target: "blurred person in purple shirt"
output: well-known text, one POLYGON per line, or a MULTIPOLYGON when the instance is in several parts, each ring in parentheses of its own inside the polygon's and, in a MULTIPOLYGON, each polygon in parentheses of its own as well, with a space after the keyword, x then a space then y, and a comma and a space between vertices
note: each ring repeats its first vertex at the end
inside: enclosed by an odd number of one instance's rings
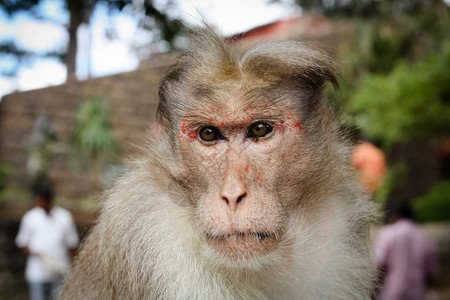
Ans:
POLYGON ((420 231, 418 226, 413 223, 411 210, 408 205, 403 204, 390 212, 390 220, 392 223, 381 229, 376 240, 374 257, 376 265, 385 272, 384 283, 378 295, 378 300, 421 300, 425 299, 426 284, 428 280, 435 271, 436 265, 434 244, 420 231))

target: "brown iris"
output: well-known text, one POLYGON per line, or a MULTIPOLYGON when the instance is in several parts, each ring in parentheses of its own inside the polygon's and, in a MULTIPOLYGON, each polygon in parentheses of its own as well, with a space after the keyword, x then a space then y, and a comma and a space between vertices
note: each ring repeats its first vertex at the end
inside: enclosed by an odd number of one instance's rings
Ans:
POLYGON ((248 137, 256 139, 259 139, 264 137, 273 131, 273 127, 266 123, 262 122, 257 122, 250 125, 249 130, 247 136, 248 137))
POLYGON ((217 128, 212 126, 207 126, 209 127, 204 127, 200 129, 199 134, 200 139, 206 142, 212 142, 223 139, 225 138, 223 136, 217 128))

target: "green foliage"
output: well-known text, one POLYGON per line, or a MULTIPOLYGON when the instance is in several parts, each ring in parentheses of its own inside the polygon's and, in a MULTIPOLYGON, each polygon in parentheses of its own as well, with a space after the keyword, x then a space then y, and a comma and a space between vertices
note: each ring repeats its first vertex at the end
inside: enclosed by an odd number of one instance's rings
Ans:
POLYGON ((390 22, 392 23, 376 24, 374 26, 369 26, 374 23, 368 23, 368 29, 365 30, 370 38, 370 42, 368 52, 368 64, 367 66, 369 71, 377 73, 386 73, 391 71, 399 58, 404 58, 409 56, 409 52, 413 45, 414 40, 416 39, 415 35, 416 31, 410 22, 403 22, 402 26, 395 28, 400 24, 395 24, 395 22, 390 22))
POLYGON ((78 154, 95 160, 102 156, 108 157, 112 157, 117 154, 118 150, 115 136, 110 124, 109 118, 110 119, 108 107, 101 97, 95 97, 83 103, 80 107, 77 116, 77 125, 73 137, 73 144, 78 154))
POLYGON ((408 66, 404 63, 396 66, 392 72, 386 75, 372 74, 366 75, 361 81, 359 86, 347 104, 346 109, 354 116, 353 123, 362 129, 365 134, 381 141, 386 145, 391 145, 394 141, 420 136, 424 137, 435 136, 440 136, 446 133, 450 127, 450 71, 450 42, 440 55, 432 55, 412 66, 408 66))
POLYGON ((398 163, 388 169, 380 186, 376 191, 374 196, 374 200, 378 203, 383 204, 387 203, 391 190, 396 186, 403 184, 407 175, 408 171, 408 166, 403 163, 398 163))
MULTIPOLYGON (((336 12, 347 6, 356 10, 349 14, 344 25, 349 19, 353 29, 340 43, 339 48, 340 61, 346 78, 351 78, 350 85, 353 88, 358 85, 360 77, 367 72, 387 74, 401 61, 415 61, 422 58, 430 53, 439 51, 444 43, 450 40, 450 7, 440 0, 429 2, 420 1, 390 0, 386 1, 368 1, 363 3, 359 1, 335 1, 325 6, 330 10, 336 12), (358 6, 353 2, 358 2, 368 14, 357 11, 358 6)), ((315 0, 311 2, 322 2, 315 0)))
MULTIPOLYGON (((398 13, 415 14, 424 10, 444 8, 447 7, 443 0, 433 0, 429 1, 417 0, 390 0, 376 1, 372 0, 368 1, 354 0, 335 0, 331 1, 319 0, 295 0, 296 3, 306 10, 324 14, 330 17, 337 18, 348 18, 352 17, 365 18, 388 18, 393 15, 398 13)), ((275 2, 280 0, 271 0, 275 2)))
POLYGON ((425 196, 415 199, 414 203, 413 208, 415 215, 419 221, 424 222, 450 221, 450 181, 443 181, 436 184, 425 196))

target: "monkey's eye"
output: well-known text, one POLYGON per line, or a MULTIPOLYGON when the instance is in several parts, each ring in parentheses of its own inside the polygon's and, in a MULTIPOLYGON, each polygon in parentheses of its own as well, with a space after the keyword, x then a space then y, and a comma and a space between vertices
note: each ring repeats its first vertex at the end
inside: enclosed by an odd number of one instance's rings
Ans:
POLYGON ((204 127, 200 129, 199 134, 200 139, 206 142, 213 142, 224 139, 224 137, 218 129, 214 127, 210 126, 206 127, 204 127))
POLYGON ((250 125, 249 130, 247 134, 247 137, 250 138, 259 139, 264 137, 273 131, 273 127, 266 123, 262 122, 257 122, 250 125))

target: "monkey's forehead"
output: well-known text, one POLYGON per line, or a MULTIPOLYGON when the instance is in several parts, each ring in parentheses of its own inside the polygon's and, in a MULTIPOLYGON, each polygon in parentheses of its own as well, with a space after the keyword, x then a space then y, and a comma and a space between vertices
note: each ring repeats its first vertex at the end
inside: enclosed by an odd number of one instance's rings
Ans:
POLYGON ((248 50, 240 49, 229 45, 217 35, 212 32, 208 31, 196 37, 197 41, 194 46, 179 56, 175 64, 170 67, 160 86, 160 101, 158 111, 162 119, 169 120, 170 123, 195 110, 219 112, 226 114, 233 110, 228 107, 237 107, 239 112, 256 108, 260 111, 272 106, 283 106, 300 112, 304 104, 312 103, 320 97, 323 85, 327 81, 336 82, 333 65, 329 57, 306 47, 300 43, 269 43, 260 45, 248 50))
POLYGON ((244 79, 238 80, 228 81, 222 84, 208 84, 206 83, 194 84, 191 89, 187 88, 188 92, 183 100, 183 115, 210 118, 216 116, 223 118, 231 118, 238 115, 248 118, 267 118, 271 116, 275 118, 282 115, 286 115, 288 111, 294 110, 293 104, 301 93, 298 89, 284 89, 280 92, 278 88, 269 84, 263 85, 252 85, 244 79))

